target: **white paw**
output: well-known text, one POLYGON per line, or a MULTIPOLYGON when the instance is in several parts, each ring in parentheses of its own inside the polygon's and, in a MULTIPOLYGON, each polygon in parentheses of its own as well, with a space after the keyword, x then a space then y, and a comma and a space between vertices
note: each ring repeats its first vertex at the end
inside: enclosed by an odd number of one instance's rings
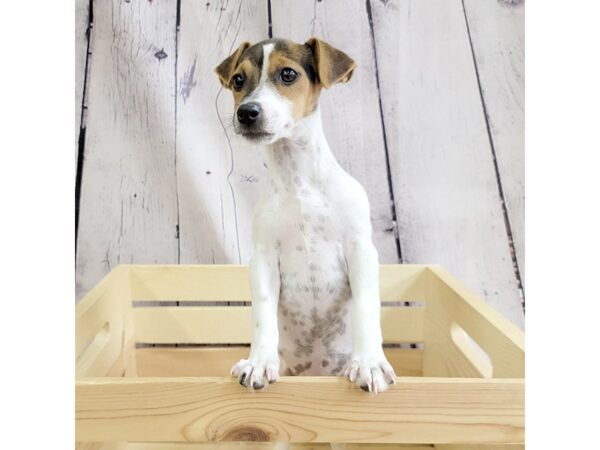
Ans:
POLYGON ((387 390, 388 386, 395 383, 396 376, 394 370, 384 356, 374 358, 368 357, 355 357, 347 364, 343 373, 354 384, 366 392, 371 392, 375 394, 383 392, 387 390))
POLYGON ((279 379, 279 373, 280 363, 278 359, 274 358, 252 358, 247 360, 243 359, 233 366, 230 374, 237 378, 242 386, 255 390, 260 390, 275 382, 279 379))

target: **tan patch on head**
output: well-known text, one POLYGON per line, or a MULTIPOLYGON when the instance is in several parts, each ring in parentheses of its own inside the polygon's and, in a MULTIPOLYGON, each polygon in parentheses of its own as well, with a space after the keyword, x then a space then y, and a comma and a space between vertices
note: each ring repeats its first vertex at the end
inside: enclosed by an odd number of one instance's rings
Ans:
POLYGON ((311 82, 308 74, 300 63, 301 57, 298 50, 294 51, 294 47, 288 47, 285 54, 275 49, 271 54, 269 58, 269 67, 268 71, 270 80, 279 94, 286 98, 293 106, 293 115, 295 119, 300 119, 308 115, 314 111, 317 105, 321 88, 320 84, 311 82), (283 68, 292 68, 298 75, 296 81, 290 84, 284 83, 280 78, 280 74, 283 68), (298 57, 294 59, 295 53, 298 53, 298 57))
POLYGON ((244 98, 255 90, 260 80, 260 68, 249 59, 243 59, 234 72, 234 74, 241 74, 245 79, 242 89, 238 91, 231 89, 234 97, 234 108, 236 109, 244 98))

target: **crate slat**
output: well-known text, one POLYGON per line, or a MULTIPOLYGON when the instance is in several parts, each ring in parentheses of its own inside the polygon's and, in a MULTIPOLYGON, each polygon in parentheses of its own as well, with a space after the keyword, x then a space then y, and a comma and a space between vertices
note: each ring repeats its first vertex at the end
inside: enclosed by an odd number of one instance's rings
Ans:
MULTIPOLYGON (((251 301, 247 266, 235 265, 131 265, 131 287, 133 300, 145 300, 152 301, 167 300, 184 302, 193 301, 251 301)), ((425 277, 426 265, 380 265, 380 292, 382 301, 413 301, 422 300, 425 295, 425 277)))
MULTIPOLYGON (((252 337, 251 314, 251 307, 227 306, 219 306, 193 307, 140 307, 134 308, 135 335, 137 342, 165 344, 172 343, 212 343, 216 344, 227 343, 249 343, 252 337)), ((423 327, 424 307, 414 307, 404 308, 383 306, 381 313, 384 342, 392 343, 409 342, 421 342, 423 338, 423 327)))
POLYGON ((285 377, 262 393, 251 392, 240 387, 236 380, 229 378, 103 378, 80 380, 76 382, 76 419, 77 441, 127 440, 139 442, 226 441, 245 440, 307 442, 434 443, 521 443, 524 437, 524 381, 513 379, 498 380, 421 378, 402 378, 383 395, 374 396, 366 394, 343 378, 327 377, 285 377))
MULTIPOLYGON (((222 376, 227 375, 233 364, 242 358, 247 358, 249 351, 249 347, 197 348, 140 348, 136 349, 137 372, 140 377, 222 376)), ((384 351, 390 363, 395 368, 397 376, 422 376, 422 350, 416 349, 386 348, 384 351)))
MULTIPOLYGON (((223 442, 219 443, 129 443, 124 450, 332 450, 330 444, 322 443, 312 443, 306 444, 298 443, 286 445, 281 443, 267 442, 223 442)), ((429 445, 410 445, 388 444, 345 444, 339 450, 434 450, 434 447, 429 445)), ((483 450, 488 450, 487 447, 483 450)))

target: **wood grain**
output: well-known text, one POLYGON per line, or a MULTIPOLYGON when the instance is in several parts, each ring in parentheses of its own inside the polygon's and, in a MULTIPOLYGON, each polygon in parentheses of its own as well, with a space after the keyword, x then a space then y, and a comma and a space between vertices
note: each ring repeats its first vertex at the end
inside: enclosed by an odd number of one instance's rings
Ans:
POLYGON ((291 444, 267 442, 223 442, 219 443, 129 443, 125 450, 222 450, 226 449, 237 450, 433 450, 433 446, 423 445, 376 444, 344 444, 343 446, 333 447, 328 444, 323 443, 319 444, 315 443, 303 444, 291 444))
POLYGON ((175 74, 176 0, 166 0, 158 2, 126 2, 108 1, 96 2, 94 10, 94 35, 90 73, 89 104, 81 196, 76 272, 78 298, 94 286, 112 267, 124 262, 173 263, 178 261, 177 224, 177 199, 175 173, 175 74))
POLYGON ((517 325, 523 327, 523 312, 512 262, 487 131, 462 8, 461 0, 417 2, 394 0, 387 2, 371 2, 382 103, 387 134, 403 258, 407 262, 440 263, 517 325))
POLYGON ((376 74, 367 13, 363 2, 350 2, 342 0, 329 0, 321 2, 271 2, 274 36, 304 42, 313 35, 348 53, 357 63, 357 67, 349 83, 335 86, 321 94, 321 105, 325 134, 333 153, 341 166, 359 181, 366 190, 370 203, 373 238, 381 263, 394 263, 399 261, 396 243, 396 224, 393 220, 391 194, 387 181, 388 174, 386 164, 385 144, 380 114, 376 74))
POLYGON ((521 278, 524 284, 525 272, 524 193, 525 189, 524 156, 524 134, 525 130, 524 101, 525 58, 524 51, 525 36, 524 23, 525 8, 523 3, 510 5, 505 2, 493 2, 473 0, 464 0, 464 6, 484 100, 507 209, 521 278))
MULTIPOLYGON (((130 280, 133 300, 143 300, 152 301, 169 300, 183 302, 240 301, 251 301, 247 266, 239 265, 127 265, 130 270, 131 276, 130 280)), ((380 292, 381 300, 388 302, 395 301, 424 300, 426 293, 426 279, 427 265, 387 265, 380 265, 380 292)))
POLYGON ((244 440, 305 442, 438 443, 523 443, 524 412, 524 382, 519 380, 442 379, 436 378, 402 378, 383 395, 370 397, 343 379, 331 377, 285 377, 262 393, 255 393, 241 388, 236 380, 228 378, 200 378, 90 379, 77 381, 76 390, 76 415, 77 437, 78 441, 117 440, 168 442, 197 441, 227 441, 244 440))
MULTIPOLYGON (((134 309, 136 342, 168 344, 183 343, 197 344, 250 343, 252 335, 251 308, 246 306, 227 306, 175 307, 139 307, 134 309)), ((392 307, 384 306, 381 310, 381 323, 384 341, 388 343, 410 343, 423 342, 423 327, 424 307, 392 307)))
MULTIPOLYGON (((233 365, 242 358, 248 358, 249 347, 192 348, 157 348, 136 348, 137 375, 141 377, 205 377, 226 376, 233 365)), ((390 363, 394 368, 398 376, 422 376, 422 350, 416 349, 386 348, 385 353, 390 363)))
POLYGON ((267 38, 268 24, 266 0, 252 0, 241 2, 218 1, 202 2, 183 0, 181 4, 181 19, 179 36, 177 74, 177 178, 179 197, 181 263, 247 263, 251 252, 251 226, 253 211, 265 174, 263 150, 241 140, 232 132, 233 97, 229 91, 223 90, 213 69, 245 40, 254 42, 267 38))

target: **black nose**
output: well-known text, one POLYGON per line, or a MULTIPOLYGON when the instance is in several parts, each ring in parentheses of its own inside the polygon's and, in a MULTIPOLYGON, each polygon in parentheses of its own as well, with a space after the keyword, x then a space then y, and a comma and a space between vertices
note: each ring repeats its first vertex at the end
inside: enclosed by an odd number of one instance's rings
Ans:
POLYGON ((239 106, 237 112, 237 116, 240 123, 246 125, 250 125, 254 123, 258 118, 262 110, 259 103, 254 102, 250 102, 239 106))

